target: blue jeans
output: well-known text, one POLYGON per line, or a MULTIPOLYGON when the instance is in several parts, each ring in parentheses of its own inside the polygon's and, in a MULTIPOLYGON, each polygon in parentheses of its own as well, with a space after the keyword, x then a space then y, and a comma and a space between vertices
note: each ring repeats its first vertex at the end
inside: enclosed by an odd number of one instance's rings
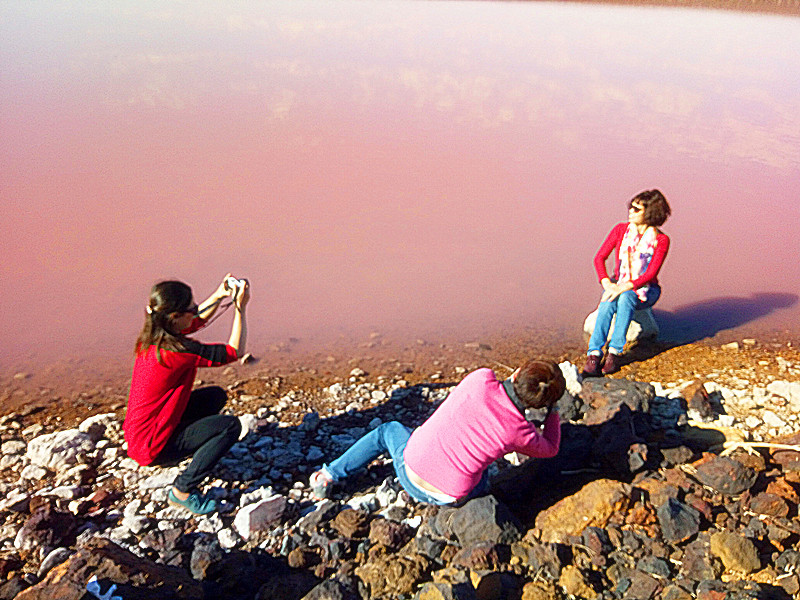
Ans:
MULTIPOLYGON (((414 500, 425 503, 442 505, 446 503, 435 498, 409 480, 406 471, 403 453, 411 434, 411 430, 397 421, 392 421, 383 424, 365 435, 354 444, 341 456, 324 467, 335 481, 339 481, 360 470, 381 454, 388 453, 392 459, 395 473, 402 486, 414 500)), ((484 472, 481 481, 471 493, 470 497, 488 491, 488 474, 484 472)))
POLYGON ((651 285, 646 294, 646 301, 641 301, 634 290, 624 292, 611 301, 601 302, 598 307, 598 313, 593 332, 589 344, 588 353, 601 352, 606 342, 613 317, 616 313, 616 320, 609 344, 609 350, 618 354, 622 353, 625 344, 627 340, 626 336, 635 311, 654 306, 662 291, 659 286, 651 285))

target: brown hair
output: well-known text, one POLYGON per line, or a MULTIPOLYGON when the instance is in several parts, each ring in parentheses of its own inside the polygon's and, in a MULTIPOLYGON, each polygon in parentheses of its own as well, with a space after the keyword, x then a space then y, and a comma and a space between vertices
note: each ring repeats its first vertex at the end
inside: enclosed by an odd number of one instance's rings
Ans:
POLYGON ((188 310, 192 302, 192 289, 187 285, 179 281, 164 281, 155 284, 151 289, 146 312, 144 325, 135 344, 135 354, 140 355, 146 352, 150 346, 155 345, 158 362, 163 364, 160 352, 162 348, 171 351, 183 351, 185 337, 175 330, 172 315, 176 313, 182 313, 188 310))
POLYGON ((664 195, 657 189, 641 191, 628 202, 628 209, 635 201, 642 205, 644 209, 643 222, 648 225, 658 227, 662 225, 671 214, 671 209, 664 195))
POLYGON ((522 366, 513 382, 513 387, 515 392, 525 406, 529 408, 538 408, 551 407, 560 399, 566 388, 566 383, 563 375, 558 365, 552 361, 544 360, 530 360, 522 366))

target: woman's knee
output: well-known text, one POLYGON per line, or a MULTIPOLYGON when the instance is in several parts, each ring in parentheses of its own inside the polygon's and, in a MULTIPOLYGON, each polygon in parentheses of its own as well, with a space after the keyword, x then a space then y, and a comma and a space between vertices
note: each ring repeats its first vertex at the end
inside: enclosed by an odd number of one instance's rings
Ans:
POLYGON ((222 415, 226 420, 226 429, 229 434, 237 439, 241 433, 242 429, 242 425, 239 418, 231 415, 222 415))
POLYGON ((218 413, 223 409, 227 402, 227 394, 226 390, 219 386, 206 386, 192 391, 191 396, 191 402, 201 404, 208 408, 207 413, 211 414, 218 413))

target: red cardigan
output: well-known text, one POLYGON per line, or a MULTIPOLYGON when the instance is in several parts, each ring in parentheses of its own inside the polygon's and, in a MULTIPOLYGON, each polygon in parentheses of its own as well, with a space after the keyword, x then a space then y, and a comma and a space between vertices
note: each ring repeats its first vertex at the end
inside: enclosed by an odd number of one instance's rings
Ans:
MULTIPOLYGON (((618 280, 620 267, 620 259, 619 254, 621 242, 627 229, 628 223, 623 222, 618 224, 613 228, 595 256, 594 264, 599 280, 609 277, 604 263, 613 250, 615 254, 614 280, 618 280)), ((669 249, 670 241, 668 236, 659 231, 656 238, 656 245, 653 257, 644 273, 632 282, 635 290, 647 284, 658 285, 657 276, 669 249)))
MULTIPOLYGON (((155 346, 150 346, 147 351, 137 356, 135 361, 126 416, 123 427, 128 447, 128 455, 142 465, 151 464, 164 447, 180 421, 188 403, 198 367, 220 366, 235 361, 237 357, 236 350, 227 344, 202 344, 193 340, 186 340, 184 352, 161 350, 162 365, 157 360, 155 346)), ((204 323, 198 317, 186 333, 195 331, 204 323)))

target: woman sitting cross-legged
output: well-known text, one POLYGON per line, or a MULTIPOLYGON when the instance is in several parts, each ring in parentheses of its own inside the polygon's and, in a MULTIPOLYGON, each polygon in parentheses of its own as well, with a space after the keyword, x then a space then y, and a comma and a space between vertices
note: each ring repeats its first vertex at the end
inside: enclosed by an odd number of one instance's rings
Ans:
POLYGON ((198 487, 214 466, 238 439, 242 425, 236 416, 219 414, 228 399, 225 390, 216 386, 202 388, 192 391, 198 367, 220 366, 234 361, 244 353, 246 332, 244 311, 249 299, 249 286, 245 280, 237 281, 228 275, 216 291, 199 306, 193 301, 191 287, 179 281, 164 281, 153 286, 146 309, 145 323, 135 346, 136 355, 126 416, 123 426, 128 447, 128 455, 142 465, 165 465, 193 455, 192 461, 175 480, 167 495, 168 502, 183 507, 196 514, 207 514, 216 510, 216 501, 201 494, 198 487), (230 296, 235 309, 230 338, 227 344, 202 344, 187 336, 205 325, 224 299, 230 296))
POLYGON ((385 423, 368 433, 347 450, 343 455, 312 474, 310 481, 314 497, 321 498, 327 497, 331 484, 343 480, 386 452, 391 456, 395 472, 402 486, 412 498, 419 502, 441 505, 450 504, 489 492, 487 468, 494 461, 510 452, 517 452, 534 457, 551 457, 557 454, 560 442, 560 418, 556 409, 550 411, 541 429, 524 417, 526 408, 552 408, 565 391, 565 380, 558 366, 551 361, 531 360, 515 371, 509 379, 498 381, 491 369, 483 368, 470 373, 455 387, 437 410, 420 426, 413 431, 396 421, 385 423))

